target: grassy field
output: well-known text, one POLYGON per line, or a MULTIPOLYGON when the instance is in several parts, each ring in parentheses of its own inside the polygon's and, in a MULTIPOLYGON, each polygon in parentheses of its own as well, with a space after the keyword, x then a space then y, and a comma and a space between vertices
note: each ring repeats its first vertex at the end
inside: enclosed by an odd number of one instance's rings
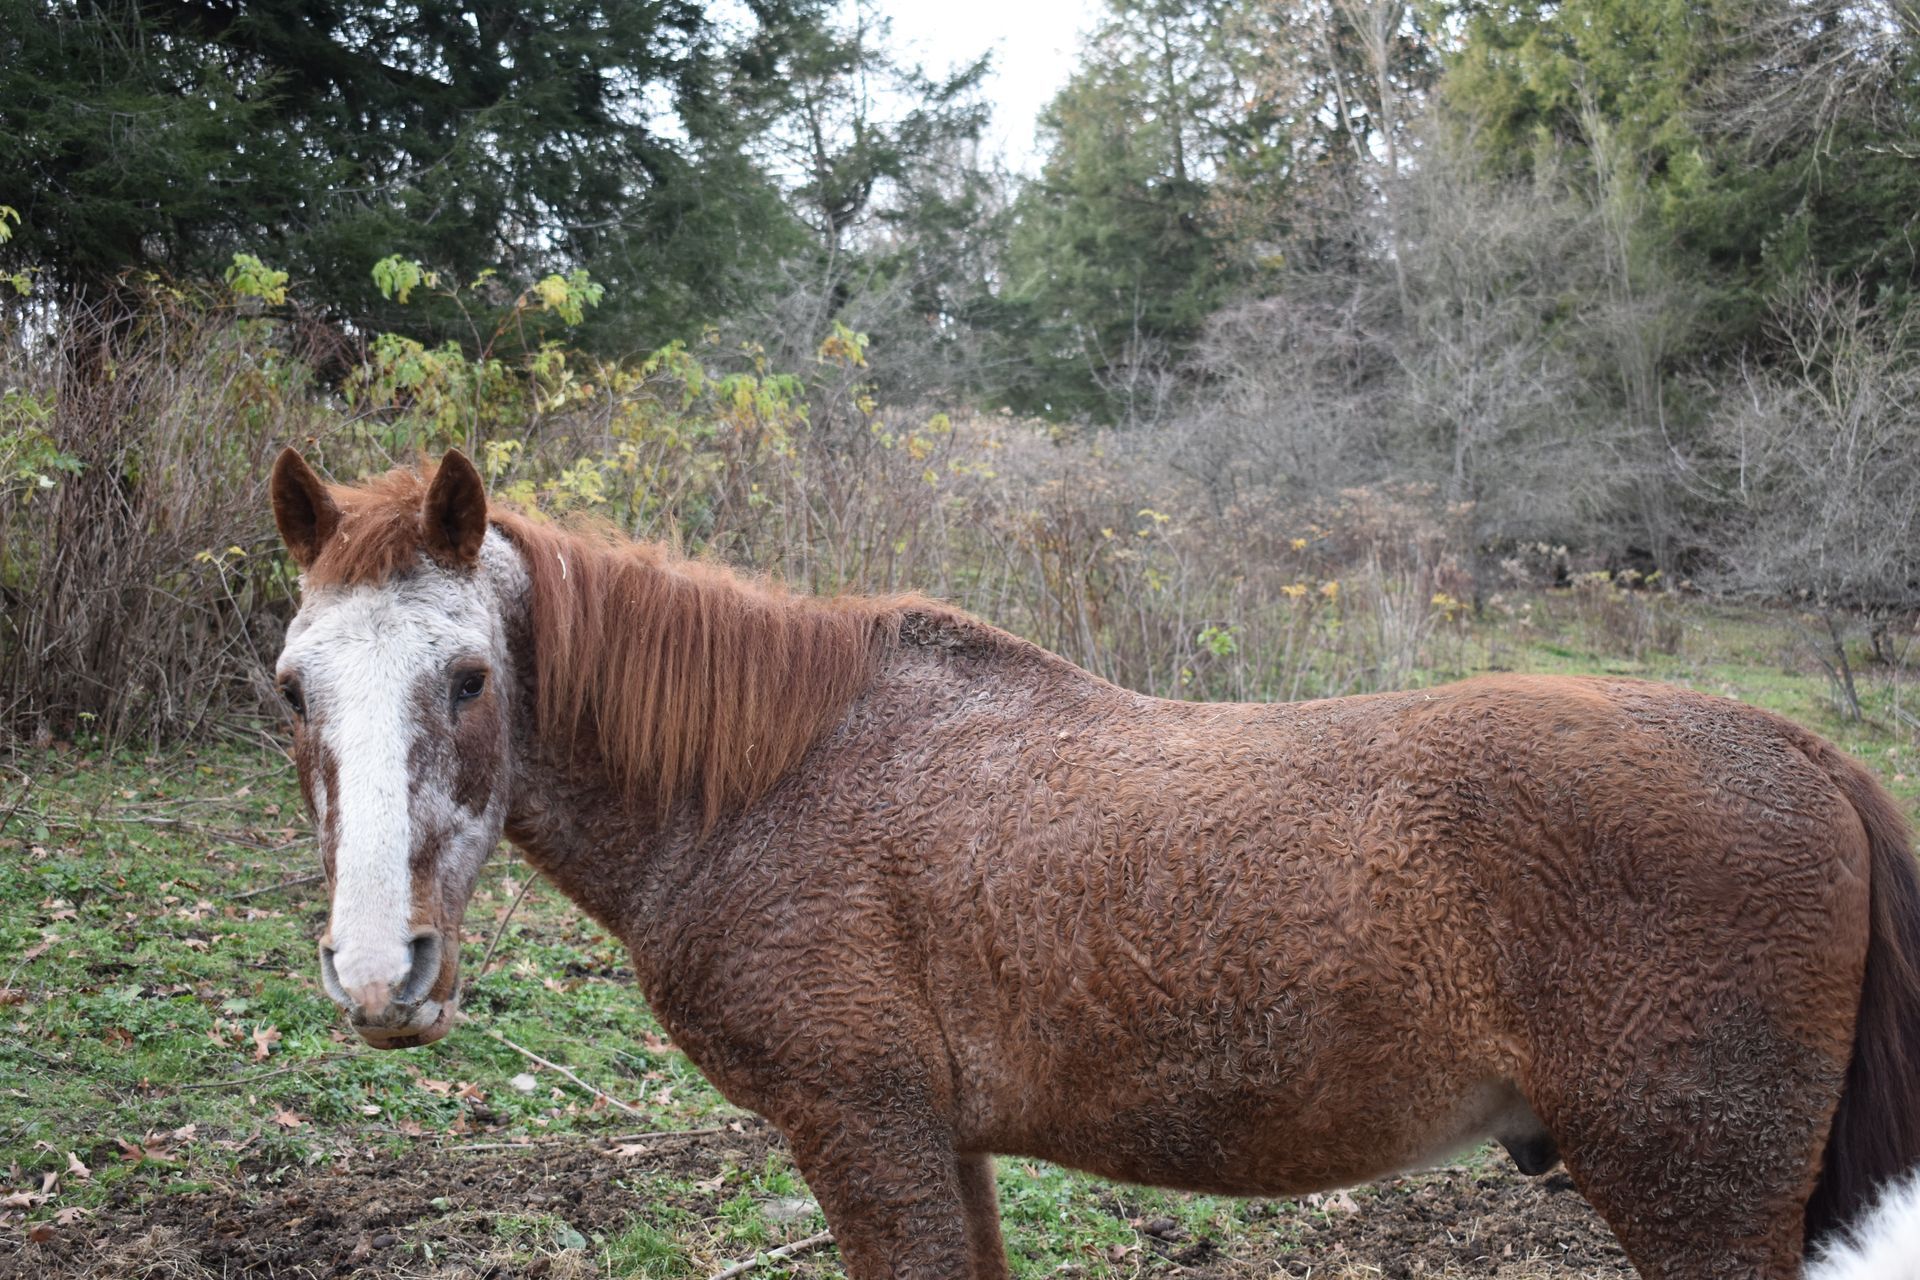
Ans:
MULTIPOLYGON (((775 1134, 718 1097, 662 1034, 634 987, 624 951, 504 851, 484 875, 467 917, 465 1024, 429 1050, 379 1054, 349 1035, 317 984, 313 942, 325 913, 290 767, 265 732, 151 756, 60 744, 0 765, 0 1275, 327 1274, 705 1276, 825 1226, 775 1134)), ((1003 1161, 999 1175, 1011 1257, 1018 1275, 1118 1276, 1163 1270, 1202 1274, 1608 1276, 1626 1274, 1575 1196, 1552 1178, 1524 1185, 1482 1151, 1448 1169, 1309 1203, 1239 1202, 1122 1188, 1029 1162, 1003 1161)), ((1647 675, 1762 704, 1814 727, 1869 764, 1912 812, 1920 786, 1898 671, 1864 669, 1865 723, 1838 719, 1826 680, 1790 616, 1692 603, 1677 608, 1677 652, 1627 657, 1563 595, 1538 595, 1505 615, 1436 637, 1429 667, 1435 679, 1489 668, 1647 675)), ((839 1265, 830 1247, 814 1246, 755 1274, 833 1274, 839 1265)))

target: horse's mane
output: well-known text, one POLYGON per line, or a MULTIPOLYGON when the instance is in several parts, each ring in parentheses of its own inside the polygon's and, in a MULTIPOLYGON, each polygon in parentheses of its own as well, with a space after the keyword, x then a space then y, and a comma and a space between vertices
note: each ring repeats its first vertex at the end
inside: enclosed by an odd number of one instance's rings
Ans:
MULTIPOLYGON (((880 653, 896 639, 906 613, 958 614, 918 597, 811 597, 595 524, 563 526, 493 503, 488 519, 522 553, 530 579, 538 725, 543 739, 594 750, 630 805, 664 814, 682 797, 693 796, 707 825, 728 807, 753 799, 787 771, 870 683, 880 653)), ((424 543, 420 515, 432 470, 397 469, 362 486, 333 488, 342 523, 305 576, 312 585, 378 583, 417 564, 424 543)))
POLYGON ((652 802, 662 813, 690 789, 710 824, 725 807, 752 799, 790 768, 869 684, 879 652, 896 637, 906 599, 865 597, 814 598, 744 577, 726 567, 684 557, 657 543, 631 542, 610 531, 559 528, 511 511, 495 511, 492 522, 521 549, 530 574, 540 722, 550 741, 591 740, 631 802, 652 802))

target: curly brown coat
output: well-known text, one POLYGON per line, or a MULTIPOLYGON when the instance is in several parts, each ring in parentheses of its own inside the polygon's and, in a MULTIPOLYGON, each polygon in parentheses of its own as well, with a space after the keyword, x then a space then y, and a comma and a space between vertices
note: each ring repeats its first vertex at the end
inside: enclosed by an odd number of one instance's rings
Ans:
POLYGON ((532 863, 631 948, 642 989, 673 1037, 726 1096, 779 1125, 830 1221, 851 1276, 1005 1276, 989 1156, 1039 1157, 1115 1178, 1226 1194, 1289 1195, 1375 1178, 1492 1135, 1540 1167, 1557 1153, 1646 1277, 1796 1277, 1805 1238, 1853 1215, 1874 1187, 1920 1159, 1920 885, 1899 812, 1862 768, 1793 723, 1737 702, 1635 680, 1498 676, 1427 690, 1288 705, 1188 704, 1132 694, 967 615, 918 599, 812 601, 673 554, 488 508, 478 490, 402 471, 361 489, 300 490, 280 521, 310 586, 477 572, 480 539, 505 538, 525 573, 508 606, 506 833, 532 863))

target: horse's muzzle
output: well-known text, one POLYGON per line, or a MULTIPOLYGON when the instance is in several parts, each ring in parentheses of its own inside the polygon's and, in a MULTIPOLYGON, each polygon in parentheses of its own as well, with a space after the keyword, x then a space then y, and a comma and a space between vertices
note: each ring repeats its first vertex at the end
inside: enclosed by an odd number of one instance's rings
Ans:
POLYGON ((438 931, 417 935, 411 942, 408 973, 399 983, 370 982, 349 990, 339 979, 333 947, 323 943, 320 949, 322 985, 331 999, 347 1014, 350 1025, 374 1048, 402 1048, 428 1044, 444 1036, 451 1025, 457 995, 450 991, 445 999, 430 998, 441 977, 444 947, 438 931))
POLYGON ((451 999, 447 1001, 428 1001, 417 1009, 409 1021, 399 1025, 353 1022, 355 1029, 371 1047, 382 1049, 397 1049, 417 1047, 432 1043, 444 1037, 451 1028, 456 1004, 451 999))

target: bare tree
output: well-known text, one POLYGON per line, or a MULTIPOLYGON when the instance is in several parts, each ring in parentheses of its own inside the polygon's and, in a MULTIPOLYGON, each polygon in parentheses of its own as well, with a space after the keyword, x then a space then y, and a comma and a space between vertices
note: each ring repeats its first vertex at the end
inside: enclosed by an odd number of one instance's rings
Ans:
POLYGON ((1170 423, 1170 461, 1177 471, 1199 483, 1217 512, 1266 500, 1291 502, 1384 478, 1392 469, 1391 421, 1397 389, 1396 370, 1388 339, 1390 316, 1371 287, 1349 287, 1318 298, 1299 286, 1289 293, 1229 308, 1213 317, 1194 357, 1206 385, 1170 423))
POLYGON ((1826 662, 1852 715, 1860 714, 1838 609, 1863 611, 1879 635, 1888 616, 1920 609, 1920 413, 1920 365, 1913 356, 1918 331, 1910 313, 1887 316, 1852 289, 1809 283, 1778 313, 1776 332, 1793 359, 1780 367, 1742 369, 1736 397, 1729 397, 1716 418, 1712 437, 1738 532, 1727 547, 1721 582, 1738 589, 1798 601, 1820 614, 1826 633, 1826 662))
POLYGON ((1920 43, 1920 7, 1911 0, 1753 0, 1736 29, 1727 35, 1733 54, 1702 95, 1697 123, 1709 135, 1744 139, 1762 159, 1786 150, 1811 147, 1822 152, 1830 145, 1836 125, 1850 121, 1871 124, 1877 133, 1905 134, 1912 107, 1903 98, 1915 46, 1920 43))
POLYGON ((1780 307, 1775 329, 1794 357, 1785 367, 1742 369, 1739 398, 1722 409, 1714 432, 1731 472, 1734 504, 1748 517, 1749 533, 1728 550, 1729 568, 1739 585, 1826 603, 1885 609, 1920 608, 1920 426, 1920 364, 1913 358, 1916 327, 1910 313, 1888 317, 1852 289, 1807 283, 1795 304, 1780 307))

